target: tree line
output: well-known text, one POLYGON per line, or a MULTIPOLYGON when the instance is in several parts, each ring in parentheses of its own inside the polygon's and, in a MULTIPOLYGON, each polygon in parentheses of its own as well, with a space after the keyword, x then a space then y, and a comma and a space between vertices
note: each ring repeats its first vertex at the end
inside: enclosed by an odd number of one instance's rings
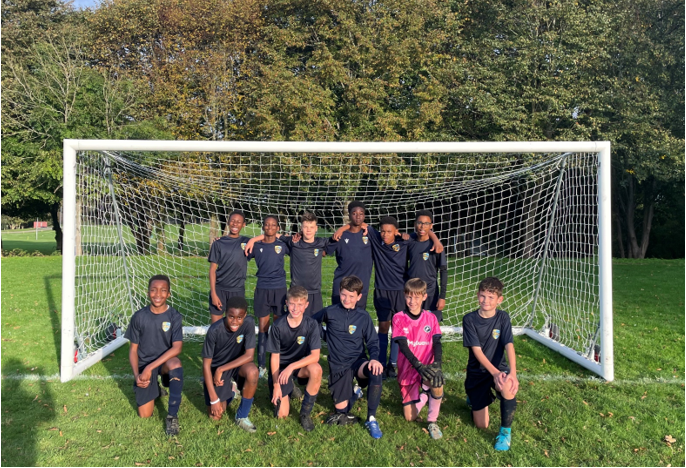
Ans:
POLYGON ((612 141, 613 219, 613 254, 622 257, 684 257, 684 1, 615 0, 555 1, 525 0, 460 1, 252 0, 105 0, 96 10, 76 10, 56 0, 2 0, 2 213, 27 216, 51 214, 59 248, 62 240, 58 216, 62 193, 62 139, 67 138, 244 140, 419 141, 608 140, 612 141))

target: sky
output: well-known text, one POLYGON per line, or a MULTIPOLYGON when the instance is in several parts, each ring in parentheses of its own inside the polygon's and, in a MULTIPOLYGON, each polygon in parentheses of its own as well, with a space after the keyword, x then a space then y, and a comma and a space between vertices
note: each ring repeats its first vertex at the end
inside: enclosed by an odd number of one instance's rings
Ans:
POLYGON ((73 4, 75 8, 80 9, 91 7, 95 7, 99 2, 99 0, 73 0, 73 4))

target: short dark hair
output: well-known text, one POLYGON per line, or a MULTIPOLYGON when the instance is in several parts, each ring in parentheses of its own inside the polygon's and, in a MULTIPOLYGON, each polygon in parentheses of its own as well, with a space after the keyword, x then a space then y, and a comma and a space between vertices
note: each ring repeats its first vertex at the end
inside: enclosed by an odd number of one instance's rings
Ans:
POLYGON ((307 289, 302 286, 297 285, 290 288, 287 293, 287 299, 303 299, 307 300, 309 295, 307 289))
POLYGON ((225 306, 227 314, 229 309, 238 309, 243 310, 247 312, 248 308, 248 304, 245 298, 240 296, 234 296, 229 298, 226 302, 225 306))
POLYGON ((339 290, 344 290, 354 292, 358 294, 362 293, 364 286, 362 280, 355 276, 347 276, 349 277, 344 277, 341 281, 339 290))
POLYGON ((380 222, 380 226, 387 225, 392 225, 397 229, 398 227, 398 223, 396 219, 396 218, 390 216, 386 216, 381 218, 380 222))
POLYGON ((348 213, 351 213, 353 209, 358 207, 362 208, 365 213, 366 213, 366 207, 364 203, 360 201, 357 200, 351 201, 348 206, 348 213))
POLYGON ((230 220, 232 216, 237 215, 241 216, 245 222, 246 219, 245 215, 242 211, 238 210, 233 210, 229 215, 229 220, 230 220))
POLYGON ((479 283, 478 292, 488 292, 497 294, 498 296, 502 296, 504 286, 502 282, 496 277, 488 277, 484 279, 479 283))
POLYGON ((310 212, 304 212, 301 218, 301 223, 314 221, 316 223, 318 222, 317 216, 310 212))
POLYGON ((171 289, 171 285, 169 277, 166 275, 158 274, 160 275, 155 275, 150 278, 149 281, 148 285, 148 289, 150 289, 152 282, 160 280, 161 281, 166 281, 169 289, 171 289))
POLYGON ((416 295, 423 296, 427 291, 427 283, 419 278, 412 278, 405 283, 404 288, 404 295, 416 295))
POLYGON ((420 216, 425 216, 429 217, 431 222, 433 223, 433 214, 431 211, 427 210, 418 210, 416 214, 416 220, 418 220, 420 216))
POLYGON ((266 215, 263 219, 263 224, 266 223, 267 219, 269 219, 271 218, 275 220, 278 226, 279 225, 280 225, 278 217, 275 215, 266 215))

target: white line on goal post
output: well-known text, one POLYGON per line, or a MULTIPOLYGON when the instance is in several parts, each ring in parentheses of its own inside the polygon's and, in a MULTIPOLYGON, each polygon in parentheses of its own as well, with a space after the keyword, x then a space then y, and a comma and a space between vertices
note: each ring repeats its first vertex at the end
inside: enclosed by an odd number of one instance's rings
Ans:
MULTIPOLYGON (((334 153, 519 153, 578 152, 593 153, 599 155, 598 198, 598 247, 600 310, 600 364, 585 358, 572 349, 546 339, 533 330, 523 331, 528 335, 610 381, 614 380, 612 321, 611 212, 610 142, 562 142, 552 141, 530 142, 321 142, 235 141, 231 142, 155 140, 77 140, 65 139, 63 143, 64 152, 63 251, 62 343, 61 356, 61 381, 66 382, 109 353, 126 343, 125 338, 119 337, 97 352, 75 365, 74 361, 76 261, 76 151, 150 151, 193 152, 334 153)), ((459 326, 445 332, 460 333, 459 326)))

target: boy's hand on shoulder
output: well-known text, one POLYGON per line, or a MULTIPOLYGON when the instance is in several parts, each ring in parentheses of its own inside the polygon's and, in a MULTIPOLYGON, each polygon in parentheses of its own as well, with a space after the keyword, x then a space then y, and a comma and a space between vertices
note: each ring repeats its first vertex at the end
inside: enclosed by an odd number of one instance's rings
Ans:
POLYGON ((373 375, 380 375, 383 371, 383 367, 381 363, 379 361, 375 360, 370 360, 368 365, 373 375))
POLYGON ((437 239, 434 242, 432 248, 429 250, 438 254, 442 253, 444 249, 444 247, 441 242, 437 239))
POLYGON ((299 242, 302 238, 301 234, 298 232, 297 232, 293 234, 292 238, 291 238, 293 243, 295 243, 299 242))
POLYGON ((252 252, 255 241, 254 239, 250 239, 246 244, 245 249, 245 255, 247 256, 252 252))
POLYGON ((340 240, 344 232, 348 230, 349 226, 345 225, 337 229, 335 233, 332 235, 332 239, 337 242, 340 240))
POLYGON ((404 241, 407 241, 411 239, 411 236, 407 233, 403 233, 402 232, 401 237, 404 241))
POLYGON ((368 224, 363 222, 360 226, 362 230, 363 235, 366 236, 368 235, 368 224))

